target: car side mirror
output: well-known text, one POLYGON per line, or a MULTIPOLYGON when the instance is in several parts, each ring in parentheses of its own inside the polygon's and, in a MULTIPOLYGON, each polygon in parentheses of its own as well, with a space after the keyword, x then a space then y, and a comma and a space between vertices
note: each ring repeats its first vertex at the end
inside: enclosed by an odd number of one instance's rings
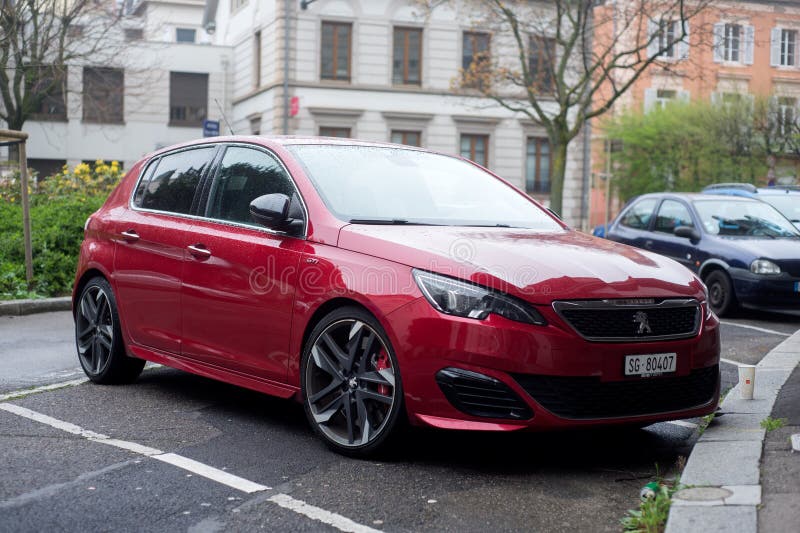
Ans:
POLYGON ((257 223, 268 228, 278 231, 293 232, 298 228, 302 229, 302 219, 290 218, 291 200, 287 195, 279 193, 265 195, 258 197, 251 201, 249 208, 251 218, 257 223))
POLYGON ((693 243, 697 243, 700 239, 700 235, 698 231, 694 228, 689 226, 679 226, 675 228, 673 232, 675 236, 689 239, 693 243))

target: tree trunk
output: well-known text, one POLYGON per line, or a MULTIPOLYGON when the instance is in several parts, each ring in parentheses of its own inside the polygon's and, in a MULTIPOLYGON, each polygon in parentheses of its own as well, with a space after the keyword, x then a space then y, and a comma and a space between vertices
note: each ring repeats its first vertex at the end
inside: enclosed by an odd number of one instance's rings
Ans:
POLYGON ((563 202, 564 182, 567 159, 567 155, 568 141, 561 139, 551 140, 551 180, 550 203, 550 209, 562 217, 563 202))

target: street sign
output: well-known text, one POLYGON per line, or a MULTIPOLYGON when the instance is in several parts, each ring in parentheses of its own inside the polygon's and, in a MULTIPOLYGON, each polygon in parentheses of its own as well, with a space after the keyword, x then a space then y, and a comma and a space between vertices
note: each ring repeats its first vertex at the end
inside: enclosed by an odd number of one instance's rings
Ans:
POLYGON ((293 117, 297 115, 299 111, 299 97, 297 96, 293 96, 290 101, 290 105, 289 116, 293 117))
POLYGON ((213 120, 203 120, 203 137, 212 137, 219 136, 220 132, 220 122, 213 120))

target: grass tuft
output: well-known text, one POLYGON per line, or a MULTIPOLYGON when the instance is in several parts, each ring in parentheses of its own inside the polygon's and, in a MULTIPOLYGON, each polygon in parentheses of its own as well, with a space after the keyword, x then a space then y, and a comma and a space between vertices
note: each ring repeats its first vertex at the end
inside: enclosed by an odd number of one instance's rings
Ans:
POLYGON ((786 418, 773 418, 769 416, 760 422, 760 426, 768 432, 784 427, 788 421, 786 418))

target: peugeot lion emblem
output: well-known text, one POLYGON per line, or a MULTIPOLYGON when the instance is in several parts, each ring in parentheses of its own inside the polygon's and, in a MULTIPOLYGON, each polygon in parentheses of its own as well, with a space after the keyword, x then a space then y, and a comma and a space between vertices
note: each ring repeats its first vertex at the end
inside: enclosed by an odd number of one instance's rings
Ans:
POLYGON ((639 311, 635 313, 633 319, 634 323, 638 325, 637 335, 648 334, 652 333, 651 326, 650 328, 648 315, 644 311, 639 311))

